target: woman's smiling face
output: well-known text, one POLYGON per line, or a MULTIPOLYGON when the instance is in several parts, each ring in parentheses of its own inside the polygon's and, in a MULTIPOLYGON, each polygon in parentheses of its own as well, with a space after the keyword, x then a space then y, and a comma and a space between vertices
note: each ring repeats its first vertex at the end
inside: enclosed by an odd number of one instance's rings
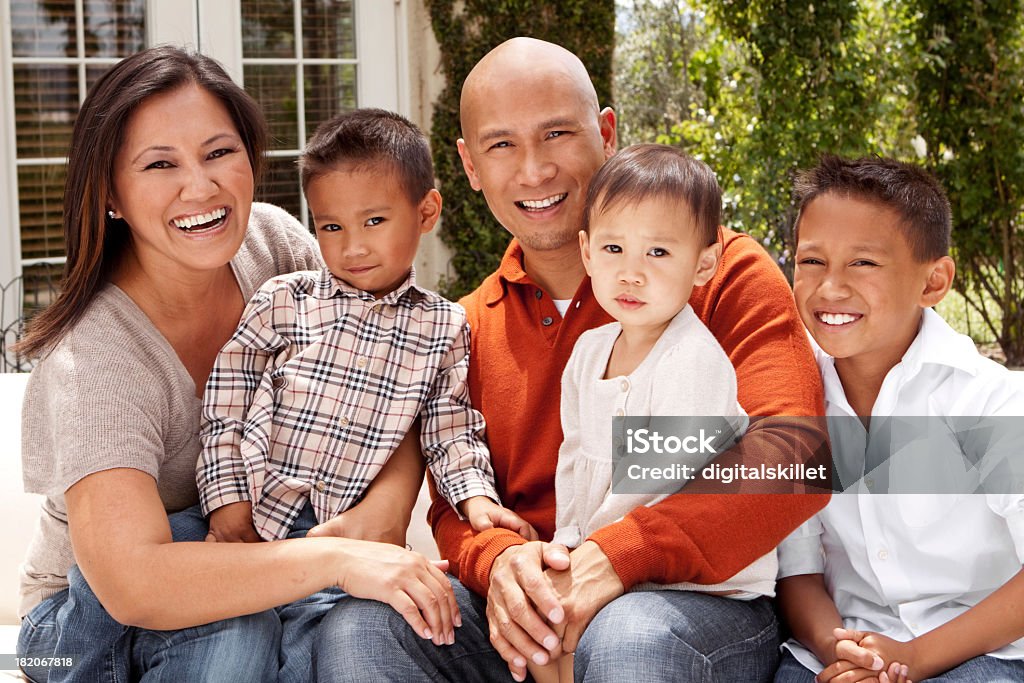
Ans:
POLYGON ((254 180, 245 145, 224 103, 198 85, 191 84, 153 96, 141 103, 129 121, 114 167, 113 196, 107 201, 111 209, 128 224, 132 236, 130 249, 143 267, 179 273, 223 267, 234 255, 244 239, 254 190, 254 180))

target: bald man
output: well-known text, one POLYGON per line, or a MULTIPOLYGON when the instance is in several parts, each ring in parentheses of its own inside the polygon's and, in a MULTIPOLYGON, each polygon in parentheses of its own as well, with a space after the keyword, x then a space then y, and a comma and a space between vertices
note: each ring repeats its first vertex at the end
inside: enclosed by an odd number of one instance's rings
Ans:
MULTIPOLYGON (((746 601, 681 591, 628 591, 642 582, 717 584, 763 555, 828 501, 824 495, 691 495, 723 492, 712 483, 693 481, 680 493, 595 532, 576 549, 527 540, 503 528, 476 533, 442 500, 435 501, 429 516, 442 556, 450 559, 463 621, 453 645, 437 648, 405 627, 401 618, 377 603, 338 605, 321 627, 321 679, 349 680, 352 676, 426 680, 525 680, 527 660, 540 664, 574 651, 577 681, 770 681, 777 660, 778 628, 767 598, 746 601), (372 664, 366 652, 387 652, 389 665, 372 664)), ((482 58, 464 82, 461 101, 462 138, 456 144, 471 186, 483 194, 494 217, 513 237, 499 268, 463 301, 473 333, 469 381, 473 405, 483 413, 501 500, 550 540, 554 527, 554 475, 560 442, 559 399, 561 372, 580 333, 611 321, 595 300, 579 254, 578 236, 587 186, 594 173, 616 150, 615 113, 600 107, 586 68, 575 55, 554 44, 518 37, 499 46, 482 58)), ((823 424, 797 418, 824 414, 819 374, 785 279, 766 253, 751 238, 724 229, 722 266, 712 282, 695 290, 690 304, 723 346, 736 368, 740 401, 751 416, 781 416, 755 424, 740 444, 715 462, 741 462, 757 449, 759 463, 806 462, 825 444, 823 424)))

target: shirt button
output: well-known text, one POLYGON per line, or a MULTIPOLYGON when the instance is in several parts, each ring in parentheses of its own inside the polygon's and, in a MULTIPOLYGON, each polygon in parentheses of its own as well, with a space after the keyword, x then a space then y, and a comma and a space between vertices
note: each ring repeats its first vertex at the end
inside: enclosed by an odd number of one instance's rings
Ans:
POLYGON ((553 318, 549 316, 547 316, 542 319, 542 325, 546 326, 550 326, 553 322, 553 318))
POLYGON ((379 303, 371 306, 371 311, 375 313, 379 313, 381 309, 381 305, 379 303))
POLYGON ((624 410, 622 409, 617 409, 615 413, 615 415, 621 417, 625 415, 624 410))
POLYGON ((620 386, 622 392, 626 392, 629 390, 630 386, 629 381, 624 379, 621 383, 620 386))
POLYGON ((346 416, 342 416, 339 421, 342 427, 349 425, 349 420, 346 416))
POLYGON ((867 488, 871 489, 874 485, 874 481, 873 478, 869 477, 865 479, 865 483, 867 487, 867 488))
POLYGON ((541 290, 538 288, 535 292, 535 296, 538 300, 542 298, 543 294, 541 290))
POLYGON ((287 380, 283 377, 276 377, 271 381, 274 388, 280 389, 284 388, 287 384, 287 380))
POLYGON ((326 489, 326 485, 324 481, 317 481, 315 485, 315 487, 318 492, 322 492, 326 489))
POLYGON ((878 551, 877 555, 879 559, 883 561, 887 560, 889 555, 888 552, 884 549, 878 551))
POLYGON ((357 365, 359 368, 363 368, 367 365, 367 361, 366 357, 360 357, 357 361, 357 365))

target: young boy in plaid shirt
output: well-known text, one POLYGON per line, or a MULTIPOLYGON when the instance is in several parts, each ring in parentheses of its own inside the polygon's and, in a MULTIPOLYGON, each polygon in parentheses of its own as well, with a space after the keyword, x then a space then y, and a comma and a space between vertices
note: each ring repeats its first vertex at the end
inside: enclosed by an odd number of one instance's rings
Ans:
POLYGON ((210 522, 211 541, 271 540, 299 536, 356 504, 418 418, 421 425, 421 446, 438 490, 478 529, 501 526, 530 534, 529 524, 498 504, 481 415, 471 408, 467 385, 469 330, 463 308, 416 284, 413 262, 420 236, 433 228, 442 210, 426 139, 416 127, 397 114, 368 108, 343 114, 321 125, 300 158, 301 176, 326 268, 319 272, 300 272, 271 279, 252 297, 236 333, 220 352, 207 384, 203 410, 203 451, 197 469, 201 505, 210 522))
POLYGON ((326 268, 319 272, 300 272, 268 280, 253 297, 235 334, 220 352, 207 384, 203 412, 203 450, 197 471, 202 507, 216 541, 285 539, 308 506, 321 523, 345 511, 357 502, 417 419, 421 417, 421 445, 438 489, 473 524, 518 528, 526 523, 498 504, 481 415, 471 407, 465 381, 468 364, 469 332, 463 308, 416 284, 413 263, 420 235, 432 230, 442 210, 425 137, 414 125, 395 113, 363 108, 322 123, 300 158, 301 175, 326 268))

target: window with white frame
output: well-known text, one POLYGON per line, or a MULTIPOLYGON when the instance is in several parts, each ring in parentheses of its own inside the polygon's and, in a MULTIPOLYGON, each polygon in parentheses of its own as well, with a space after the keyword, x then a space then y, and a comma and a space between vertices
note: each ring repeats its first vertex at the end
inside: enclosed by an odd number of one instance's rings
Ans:
POLYGON ((308 220, 295 166, 296 156, 316 126, 331 115, 356 106, 376 106, 401 111, 399 0, 0 0, 0 135, 4 135, 0 150, 0 286, 23 274, 26 302, 31 306, 62 266, 64 250, 61 222, 65 156, 75 115, 89 85, 110 65, 145 46, 167 42, 186 44, 218 59, 262 105, 270 123, 272 136, 268 169, 256 197, 283 206, 304 221, 308 220))
POLYGON ((7 243, 18 246, 18 260, 30 306, 48 304, 49 282, 59 271, 65 253, 61 222, 65 158, 74 118, 87 90, 100 74, 121 58, 143 47, 145 34, 144 0, 9 0, 10 22, 10 65, 8 74, 12 98, 13 130, 5 132, 8 140, 14 138, 13 159, 7 159, 17 192, 17 241, 10 239, 7 243))
POLYGON ((357 107, 357 76, 355 8, 352 0, 242 0, 242 58, 245 87, 263 106, 271 126, 271 148, 267 172, 258 198, 281 206, 306 221, 307 213, 297 182, 295 162, 300 151, 318 123, 341 111, 357 107))

